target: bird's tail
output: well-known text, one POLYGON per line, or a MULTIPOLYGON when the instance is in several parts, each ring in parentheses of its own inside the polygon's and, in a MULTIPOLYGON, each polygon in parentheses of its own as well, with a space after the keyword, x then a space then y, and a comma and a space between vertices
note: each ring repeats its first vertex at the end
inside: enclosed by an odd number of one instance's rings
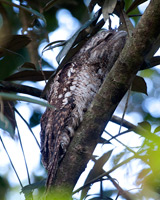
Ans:
POLYGON ((48 172, 48 175, 46 185, 47 191, 51 189, 51 187, 53 184, 57 171, 59 164, 58 166, 59 161, 59 157, 60 141, 56 141, 53 155, 50 160, 49 164, 47 168, 48 172))

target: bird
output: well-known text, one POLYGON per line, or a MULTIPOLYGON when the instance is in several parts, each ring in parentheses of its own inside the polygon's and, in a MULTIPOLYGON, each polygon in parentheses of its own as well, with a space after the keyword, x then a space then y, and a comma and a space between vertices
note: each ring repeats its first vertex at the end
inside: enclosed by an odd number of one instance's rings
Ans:
POLYGON ((107 30, 101 30, 89 39, 73 57, 66 63, 64 67, 57 72, 54 78, 50 84, 47 93, 47 100, 55 109, 48 107, 44 113, 41 118, 41 132, 40 136, 41 140, 41 146, 42 162, 48 173, 46 185, 47 188, 51 188, 54 182, 58 168, 67 151, 67 149, 75 133, 83 119, 85 113, 89 107, 95 96, 102 84, 109 71, 110 71, 118 57, 124 46, 126 41, 126 37, 127 33, 125 31, 107 30))

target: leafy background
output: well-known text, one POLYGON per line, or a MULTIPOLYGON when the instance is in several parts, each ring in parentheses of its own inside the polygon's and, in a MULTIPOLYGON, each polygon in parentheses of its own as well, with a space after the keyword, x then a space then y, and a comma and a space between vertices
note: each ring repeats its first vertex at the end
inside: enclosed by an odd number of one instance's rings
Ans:
MULTIPOLYGON (((1 135, 0 156, 1 154, 0 169, 0 193, 1 199, 11 199, 26 198, 30 198, 31 191, 36 188, 34 196, 41 195, 44 189, 44 179, 46 174, 40 162, 39 141, 39 135, 40 129, 39 125, 41 116, 45 109, 45 106, 49 106, 45 100, 45 93, 41 93, 46 81, 53 73, 58 66, 57 60, 60 64, 58 69, 64 66, 64 65, 75 52, 72 47, 76 44, 80 44, 88 29, 92 33, 100 28, 91 28, 97 21, 100 14, 96 14, 90 13, 97 2, 101 8, 104 18, 108 20, 108 7, 113 12, 116 1, 112 1, 109 7, 107 1, 91 1, 88 8, 88 1, 71 0, 67 1, 61 0, 57 1, 53 0, 36 1, 14 1, 0 0, 0 22, 1 28, 0 33, 0 89, 1 115, 0 119, 1 135), (12 166, 8 159, 5 148, 14 162, 12 166), (18 173, 19 182, 13 170, 13 165, 18 173), (23 155, 23 148, 26 159, 26 169, 23 155), (22 195, 18 194, 22 189, 22 195), (31 164, 33 160, 37 162, 31 164), (24 163, 22 167, 19 163, 24 163)), ((96 149, 92 161, 89 162, 87 170, 89 174, 85 173, 79 181, 77 188, 83 185, 84 178, 87 177, 86 181, 92 180, 107 171, 117 166, 118 170, 108 174, 107 178, 102 183, 102 179, 97 183, 93 184, 92 189, 86 198, 91 199, 102 199, 106 198, 115 199, 117 195, 117 184, 125 190, 136 188, 133 192, 135 199, 140 198, 159 197, 159 162, 157 158, 159 157, 159 126, 160 116, 159 75, 160 71, 158 66, 151 68, 140 71, 138 75, 143 78, 136 79, 133 90, 137 92, 130 92, 129 99, 126 95, 115 112, 121 118, 125 110, 125 119, 136 125, 128 129, 121 128, 121 136, 113 138, 113 135, 117 135, 119 131, 119 125, 112 122, 108 125, 103 135, 103 144, 99 144, 96 149), (142 159, 134 159, 122 166, 118 166, 119 163, 128 159, 135 151, 142 159), (125 170, 124 177, 119 175, 125 170), (109 140, 111 144, 104 144, 109 140), (129 131, 134 129, 134 133, 129 131), (139 130, 135 131, 138 126, 139 130)), ((146 1, 135 1, 129 0, 120 2, 126 4, 121 11, 117 14, 123 22, 120 29, 126 30, 130 34, 134 26, 138 23, 140 16, 143 12, 138 5, 146 1)), ((118 26, 117 19, 115 16, 110 16, 112 21, 112 27, 118 26)), ((85 197, 90 187, 86 187, 82 192, 81 198, 85 197)), ((150 62, 150 65, 156 65, 159 61, 157 56, 158 61, 150 62)), ((104 26, 108 28, 108 22, 104 26)), ((77 193, 75 197, 79 198, 77 193)))

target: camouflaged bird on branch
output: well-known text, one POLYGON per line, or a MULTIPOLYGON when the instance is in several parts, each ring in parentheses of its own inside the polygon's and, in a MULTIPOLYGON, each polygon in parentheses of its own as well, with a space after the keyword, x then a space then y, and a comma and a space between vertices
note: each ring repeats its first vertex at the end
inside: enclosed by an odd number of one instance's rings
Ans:
POLYGON ((115 31, 106 31, 104 30, 99 32, 87 41, 83 47, 72 58, 56 75, 53 80, 48 91, 47 98, 48 102, 57 109, 47 108, 41 119, 41 145, 42 161, 44 165, 48 172, 47 185, 48 190, 52 185, 56 176, 56 173, 61 161, 62 160, 73 137, 74 137, 75 131, 79 126, 83 119, 83 117, 103 82, 104 79, 114 64, 123 48, 126 40, 126 32, 122 31, 117 32, 115 31))

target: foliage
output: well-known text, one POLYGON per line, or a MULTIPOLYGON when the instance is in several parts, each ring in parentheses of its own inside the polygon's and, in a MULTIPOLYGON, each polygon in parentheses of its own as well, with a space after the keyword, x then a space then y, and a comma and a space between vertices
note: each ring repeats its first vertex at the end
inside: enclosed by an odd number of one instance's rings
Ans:
MULTIPOLYGON (((70 59, 82 46, 86 41, 103 27, 106 21, 108 22, 108 28, 112 27, 112 20, 111 16, 114 14, 118 16, 120 20, 118 29, 127 31, 129 37, 132 33, 142 14, 138 6, 146 0, 129 0, 131 1, 123 0, 119 1, 105 0, 91 0, 87 8, 83 1, 75 0, 71 0, 67 1, 63 0, 55 1, 56 0, 32 1, 28 0, 14 1, 0 0, 1 25, 0 34, 0 64, 1 68, 0 79, 0 128, 8 132, 13 139, 17 137, 21 140, 16 121, 15 112, 21 117, 35 136, 31 128, 39 124, 40 118, 42 113, 41 109, 36 109, 32 111, 32 115, 28 123, 17 110, 18 101, 24 101, 34 103, 43 106, 50 106, 44 99, 50 83, 54 76, 70 59), (70 39, 66 40, 49 41, 49 34, 58 28, 58 20, 55 14, 61 9, 66 9, 70 11, 73 17, 77 19, 83 24, 73 35, 70 39), (43 53, 58 47, 62 47, 56 59, 59 65, 56 71, 56 67, 48 63, 43 57, 43 53), (43 91, 36 87, 37 81, 44 81, 46 84, 43 91), (38 49, 44 41, 48 42, 41 55, 38 54, 38 49), (92 12, 97 4, 100 6, 98 12, 92 12), (34 87, 28 85, 31 82, 34 87), (103 14, 103 18, 99 17, 103 14), (50 68, 47 72, 46 68, 50 68), (18 94, 25 94, 23 96, 18 94)), ((160 198, 160 183, 159 179, 160 175, 159 167, 160 163, 159 157, 160 151, 160 139, 159 137, 160 127, 158 126, 160 115, 155 116, 146 105, 147 99, 151 98, 155 100, 159 95, 159 85, 158 81, 159 76, 159 72, 158 68, 152 68, 160 63, 160 56, 153 57, 154 53, 158 50, 159 46, 159 39, 151 52, 144 61, 139 73, 133 81, 130 94, 129 99, 122 101, 119 106, 119 111, 125 115, 127 110, 127 114, 137 113, 144 122, 134 125, 120 118, 112 118, 113 122, 120 125, 119 134, 113 136, 114 133, 104 132, 111 137, 107 140, 102 138, 103 145, 107 143, 112 144, 112 141, 116 141, 123 147, 122 151, 115 155, 112 155, 115 150, 107 151, 96 160, 93 156, 94 166, 90 171, 83 186, 72 193, 74 194, 82 190, 81 199, 116 199, 120 196, 125 199, 160 198), (112 173, 117 170, 127 170, 127 165, 131 165, 136 160, 140 160, 140 166, 145 166, 136 175, 136 182, 138 189, 133 193, 122 188, 118 182, 118 177, 112 179, 112 173), (141 145, 132 147, 116 138, 126 134, 132 131, 142 139, 141 145), (100 191, 95 197, 88 193, 92 185, 97 182, 100 184, 100 191), (106 181, 113 185, 111 189, 107 189, 102 185, 106 181), (103 165, 110 163, 112 168, 106 172, 103 168, 103 165), (127 131, 122 132, 120 127, 125 127, 127 131)), ((31 199, 33 190, 38 188, 40 196, 44 190, 44 180, 37 180, 32 185, 28 174, 29 185, 23 186, 20 180, 20 185, 24 194, 26 199, 31 199)), ((2 198, 7 191, 8 184, 4 177, 0 178, 0 191, 3 191, 2 198)), ((8 154, 7 150, 3 142, 3 133, 0 137, 3 146, 8 154)), ((12 167, 14 168, 10 157, 9 157, 12 167)))

